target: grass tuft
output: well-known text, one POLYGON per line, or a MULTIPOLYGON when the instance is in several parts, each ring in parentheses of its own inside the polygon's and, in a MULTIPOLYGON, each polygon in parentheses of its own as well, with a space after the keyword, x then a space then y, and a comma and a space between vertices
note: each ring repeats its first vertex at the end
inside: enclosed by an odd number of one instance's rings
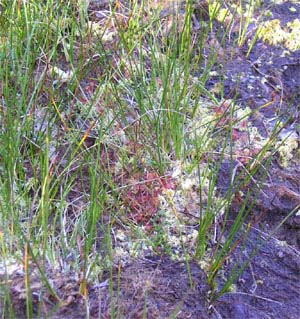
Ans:
MULTIPOLYGON (((89 282, 101 281, 101 273, 110 272, 109 289, 111 295, 110 318, 122 318, 122 306, 113 302, 114 293, 119 293, 121 266, 147 252, 158 255, 169 254, 175 259, 184 260, 188 266, 190 258, 196 258, 206 271, 209 285, 219 297, 237 277, 230 277, 223 288, 216 288, 216 279, 234 248, 242 243, 251 225, 247 219, 267 173, 268 165, 275 150, 280 127, 276 124, 270 139, 265 139, 251 128, 250 116, 256 111, 239 106, 235 98, 225 98, 222 80, 215 91, 208 90, 206 84, 215 72, 225 38, 230 37, 236 15, 240 15, 237 40, 239 47, 247 40, 247 28, 251 22, 252 2, 245 8, 241 4, 233 10, 225 9, 223 1, 208 1, 207 18, 196 23, 198 9, 193 1, 180 2, 172 1, 166 5, 164 1, 118 1, 97 12, 90 9, 88 1, 19 1, 1 2, 0 84, 1 98, 0 124, 0 244, 2 259, 0 264, 1 284, 4 288, 0 295, 4 317, 17 318, 19 314, 11 305, 10 280, 17 268, 24 277, 24 286, 26 317, 33 318, 38 311, 43 312, 42 304, 37 311, 34 298, 35 280, 40 280, 48 294, 60 305, 66 302, 52 283, 50 272, 57 271, 68 275, 76 273, 79 284, 78 292, 86 303, 86 317, 89 318, 89 282), (223 163, 229 164, 229 185, 222 195, 218 188, 218 179, 223 163), (229 220, 231 203, 240 200, 240 208, 233 221, 229 220), (118 264, 117 280, 114 272, 118 264), (114 292, 116 281, 118 292, 114 292)), ((142 317, 147 317, 147 293, 142 317)))

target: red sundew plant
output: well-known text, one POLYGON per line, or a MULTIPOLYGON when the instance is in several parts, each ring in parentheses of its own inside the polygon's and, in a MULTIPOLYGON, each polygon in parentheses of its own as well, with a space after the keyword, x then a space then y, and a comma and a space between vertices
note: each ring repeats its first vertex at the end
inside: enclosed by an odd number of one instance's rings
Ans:
POLYGON ((127 207, 130 217, 134 222, 145 226, 151 224, 151 219, 155 216, 158 211, 159 207, 159 197, 165 189, 176 189, 176 183, 171 177, 165 176, 161 176, 156 172, 152 171, 150 172, 146 172, 144 175, 140 176, 137 175, 130 178, 130 183, 131 185, 127 191, 122 194, 123 202, 127 207))

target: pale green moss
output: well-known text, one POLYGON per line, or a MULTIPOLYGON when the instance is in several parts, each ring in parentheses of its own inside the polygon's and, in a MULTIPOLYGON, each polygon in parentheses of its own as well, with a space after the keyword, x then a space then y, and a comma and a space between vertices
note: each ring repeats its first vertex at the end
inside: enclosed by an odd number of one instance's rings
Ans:
POLYGON ((290 32, 285 44, 291 51, 294 51, 300 49, 300 21, 299 19, 295 19, 294 21, 287 23, 287 27, 289 28, 290 32))
POLYGON ((299 147, 297 139, 293 136, 289 136, 282 142, 278 142, 281 144, 278 149, 279 159, 279 164, 284 168, 288 167, 289 163, 293 157, 293 152, 299 147))
POLYGON ((258 30, 258 36, 264 41, 272 45, 277 45, 283 43, 286 36, 286 32, 282 29, 280 24, 280 20, 276 19, 265 22, 258 30))
POLYGON ((265 42, 275 46, 276 45, 282 45, 289 49, 289 50, 294 51, 300 49, 300 35, 299 37, 300 29, 300 22, 298 18, 293 21, 286 24, 286 26, 282 27, 278 19, 274 19, 264 23, 259 27, 258 32, 258 37, 265 42))

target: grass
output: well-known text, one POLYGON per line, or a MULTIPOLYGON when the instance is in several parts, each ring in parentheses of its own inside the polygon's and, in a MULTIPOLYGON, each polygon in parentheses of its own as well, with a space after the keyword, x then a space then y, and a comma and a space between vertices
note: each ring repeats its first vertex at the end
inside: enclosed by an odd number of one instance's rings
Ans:
MULTIPOLYGON (((203 22, 197 35, 192 33, 193 5, 187 0, 185 12, 161 16, 161 8, 150 7, 151 3, 130 1, 127 8, 122 1, 110 5, 110 11, 103 11, 100 19, 91 22, 86 1, 21 1, 1 2, 1 42, 0 85, 2 97, 0 119, 1 123, 0 196, 0 244, 6 283, 2 294, 4 317, 18 317, 10 305, 9 282, 9 264, 12 260, 25 274, 26 318, 34 317, 31 275, 33 269, 38 269, 38 274, 50 295, 58 302, 63 302, 48 278, 49 269, 59 269, 67 274, 75 271, 80 281, 79 293, 88 301, 88 281, 99 280, 99 274, 107 270, 111 271, 110 290, 113 295, 113 265, 142 255, 145 249, 150 249, 154 254, 169 253, 176 247, 173 258, 194 258, 206 264, 209 285, 215 290, 215 279, 226 259, 240 240, 237 235, 243 227, 253 203, 253 194, 245 190, 260 170, 264 176, 280 129, 275 128, 272 140, 262 141, 258 153, 238 155, 235 136, 238 127, 245 125, 249 140, 254 143, 247 121, 253 112, 236 105, 235 100, 225 100, 207 90, 205 85, 217 61, 217 46, 205 57, 203 52, 207 38, 211 34, 220 6, 210 3, 208 22, 203 22), (223 161, 230 163, 230 178, 232 182, 223 196, 217 193, 217 179, 223 161), (242 207, 227 234, 231 201, 239 196, 242 207), (189 225, 182 212, 182 206, 189 207, 194 216, 189 225), (243 162, 236 166, 236 158, 242 158, 243 162), (221 234, 214 232, 221 223, 221 234), (195 238, 194 246, 188 243, 195 238)), ((247 17, 239 26, 239 44, 243 43, 249 21, 247 17)), ((121 313, 111 304, 111 319, 121 313)), ((229 27, 223 37, 228 35, 229 27)))

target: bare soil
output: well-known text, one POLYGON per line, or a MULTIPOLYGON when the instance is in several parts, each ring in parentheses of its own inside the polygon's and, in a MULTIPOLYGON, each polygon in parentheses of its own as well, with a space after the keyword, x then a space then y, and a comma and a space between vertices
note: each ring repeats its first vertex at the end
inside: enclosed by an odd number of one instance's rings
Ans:
POLYGON ((283 243, 274 238, 270 238, 265 234, 258 230, 252 230, 249 234, 245 245, 246 249, 242 251, 237 250, 234 254, 233 260, 238 260, 240 265, 247 260, 258 244, 260 248, 237 282, 235 291, 223 294, 215 303, 215 308, 220 316, 214 314, 211 318, 230 318, 234 319, 245 318, 290 318, 294 319, 299 318, 300 304, 300 282, 299 278, 300 274, 300 255, 298 250, 293 247, 283 243))

